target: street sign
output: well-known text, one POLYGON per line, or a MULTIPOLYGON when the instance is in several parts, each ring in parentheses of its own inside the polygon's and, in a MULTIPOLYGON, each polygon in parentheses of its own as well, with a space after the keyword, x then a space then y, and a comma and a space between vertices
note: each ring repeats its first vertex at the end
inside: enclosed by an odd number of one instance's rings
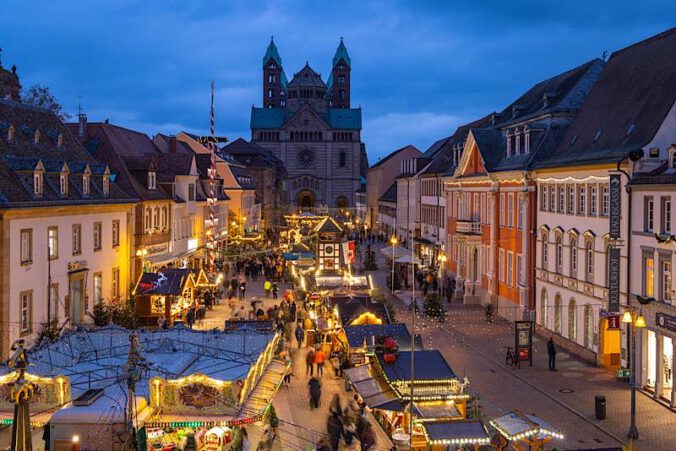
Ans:
POLYGON ((630 369, 620 368, 617 372, 617 378, 629 378, 631 375, 631 371, 630 369))
POLYGON ((614 173, 609 175, 609 202, 610 206, 609 219, 609 234, 611 239, 619 239, 621 234, 621 221, 620 217, 621 213, 621 173, 614 173))
POLYGON ((620 307, 620 249, 617 247, 613 247, 609 248, 608 266, 609 294, 608 295, 608 310, 612 313, 619 313, 620 307))
POLYGON ((619 329, 620 327, 620 319, 619 315, 610 315, 607 317, 608 323, 608 328, 609 330, 614 329, 619 329))

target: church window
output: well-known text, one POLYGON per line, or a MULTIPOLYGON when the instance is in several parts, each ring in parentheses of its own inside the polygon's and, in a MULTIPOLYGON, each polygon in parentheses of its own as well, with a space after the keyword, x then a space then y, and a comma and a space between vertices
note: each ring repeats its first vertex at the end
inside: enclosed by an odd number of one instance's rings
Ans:
POLYGON ((13 142, 14 140, 15 132, 15 128, 13 125, 9 127, 8 134, 8 140, 9 142, 13 142))
POLYGON ((63 133, 58 134, 57 145, 60 148, 64 147, 63 146, 64 141, 64 137, 63 133))
POLYGON ((274 90, 273 89, 269 89, 268 92, 268 98, 273 98, 274 94, 274 90))
POLYGON ((344 99, 345 97, 345 90, 339 90, 339 97, 340 99, 344 99))
POLYGON ((309 181, 307 177, 303 179, 303 187, 308 187, 309 181))
POLYGON ((321 140, 319 141, 323 140, 322 136, 322 132, 320 132, 322 131, 318 132, 318 140, 321 140))
POLYGON ((339 154, 339 167, 343 168, 344 167, 346 166, 346 153, 345 151, 341 151, 339 154))
POLYGON ((271 83, 275 83, 276 81, 276 75, 274 74, 269 74, 268 78, 268 82, 271 83))
POLYGON ((34 135, 34 143, 39 145, 40 141, 41 134, 39 130, 36 130, 35 134, 34 135))

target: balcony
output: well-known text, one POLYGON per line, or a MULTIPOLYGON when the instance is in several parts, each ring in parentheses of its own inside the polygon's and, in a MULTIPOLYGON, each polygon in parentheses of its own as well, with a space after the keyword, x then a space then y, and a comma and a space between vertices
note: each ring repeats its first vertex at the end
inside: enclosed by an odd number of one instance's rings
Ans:
POLYGON ((135 234, 135 245, 138 246, 142 245, 145 246, 149 246, 166 243, 170 241, 171 235, 169 230, 164 230, 146 234, 135 234))
POLYGON ((481 235, 481 224, 477 221, 466 221, 458 220, 456 226, 456 232, 461 234, 470 235, 481 235))

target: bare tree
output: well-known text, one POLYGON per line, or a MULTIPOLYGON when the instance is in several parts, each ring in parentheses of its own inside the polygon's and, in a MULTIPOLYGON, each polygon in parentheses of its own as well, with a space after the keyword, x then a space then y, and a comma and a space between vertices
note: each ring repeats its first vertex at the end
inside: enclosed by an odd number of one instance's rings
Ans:
POLYGON ((63 110, 63 108, 47 86, 36 84, 23 91, 21 96, 23 103, 34 106, 46 109, 52 112, 63 121, 69 120, 72 116, 63 110))

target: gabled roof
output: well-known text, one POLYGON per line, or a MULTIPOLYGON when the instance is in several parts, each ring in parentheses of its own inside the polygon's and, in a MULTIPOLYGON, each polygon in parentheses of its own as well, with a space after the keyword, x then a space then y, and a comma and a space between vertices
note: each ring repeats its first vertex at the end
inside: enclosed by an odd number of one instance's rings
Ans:
POLYGON ((270 151, 254 143, 247 141, 241 137, 224 146, 222 151, 231 155, 238 161, 248 167, 268 167, 276 169, 284 169, 284 163, 270 151))
POLYGON ((398 185, 396 181, 394 181, 381 197, 380 196, 379 201, 394 202, 398 201, 397 200, 397 187, 398 185))
POLYGON ((375 168, 381 166, 394 157, 400 153, 407 150, 413 150, 419 153, 418 157, 423 155, 421 151, 413 145, 409 144, 392 152, 385 157, 381 159, 376 163, 369 168, 375 168))
POLYGON ((316 226, 314 231, 318 233, 323 232, 342 232, 342 229, 333 218, 327 216, 323 221, 316 226))
POLYGON ((536 166, 541 168, 592 163, 616 162, 629 151, 644 147, 651 142, 676 102, 676 28, 672 28, 660 34, 613 53, 606 66, 576 118, 567 131, 554 153, 536 166))
POLYGON ((326 84, 322 80, 320 75, 311 68, 306 61, 306 64, 300 72, 296 73, 292 79, 288 84, 288 89, 295 88, 306 88, 311 87, 322 88, 326 88, 326 84))

